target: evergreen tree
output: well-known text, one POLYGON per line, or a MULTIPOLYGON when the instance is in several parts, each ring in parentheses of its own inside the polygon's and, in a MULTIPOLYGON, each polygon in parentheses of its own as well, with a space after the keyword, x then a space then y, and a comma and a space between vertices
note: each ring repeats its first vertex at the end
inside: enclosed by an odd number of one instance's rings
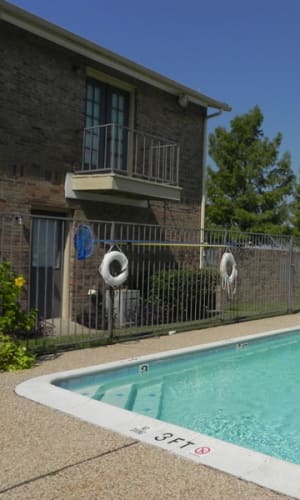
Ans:
POLYGON ((246 114, 235 117, 231 122, 231 128, 228 132, 224 127, 218 127, 209 137, 209 154, 216 164, 217 169, 208 168, 207 191, 208 206, 206 211, 207 227, 235 228, 242 231, 246 231, 279 234, 291 232, 290 225, 290 204, 289 200, 295 189, 295 176, 292 170, 290 153, 286 152, 279 159, 279 151, 283 136, 279 133, 271 140, 265 136, 262 129, 263 115, 260 109, 257 105, 246 114))
POLYGON ((298 182, 295 189, 295 194, 294 201, 292 204, 292 221, 294 230, 294 234, 296 237, 300 237, 300 185, 298 182))

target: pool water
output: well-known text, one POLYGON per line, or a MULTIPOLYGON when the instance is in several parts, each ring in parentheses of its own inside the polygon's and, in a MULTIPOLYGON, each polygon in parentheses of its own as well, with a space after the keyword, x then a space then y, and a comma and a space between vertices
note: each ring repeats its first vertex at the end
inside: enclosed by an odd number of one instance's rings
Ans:
POLYGON ((57 380, 54 384, 94 399, 170 423, 269 455, 288 461, 300 464, 300 331, 294 331, 290 333, 257 339, 246 342, 174 356, 90 375, 57 380))

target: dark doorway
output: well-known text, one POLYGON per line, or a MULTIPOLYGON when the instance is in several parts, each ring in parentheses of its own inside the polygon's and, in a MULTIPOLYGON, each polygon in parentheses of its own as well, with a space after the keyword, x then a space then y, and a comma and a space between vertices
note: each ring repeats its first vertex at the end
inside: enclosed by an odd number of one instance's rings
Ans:
POLYGON ((62 218, 64 214, 36 211, 32 215, 31 246, 31 262, 30 285, 30 306, 38 309, 38 314, 42 319, 60 317, 61 313, 62 299, 62 287, 64 246, 66 230, 66 221, 62 218))

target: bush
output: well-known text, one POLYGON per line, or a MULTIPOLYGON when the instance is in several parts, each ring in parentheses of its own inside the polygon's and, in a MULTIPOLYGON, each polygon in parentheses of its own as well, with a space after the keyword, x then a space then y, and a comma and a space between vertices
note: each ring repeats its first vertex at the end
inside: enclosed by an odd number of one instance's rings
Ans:
POLYGON ((191 321, 198 320, 211 316, 211 309, 215 309, 216 293, 216 286, 218 282, 218 275, 216 271, 211 269, 203 269, 199 270, 187 269, 175 269, 173 270, 164 270, 154 274, 150 280, 149 294, 146 307, 148 320, 152 317, 152 321, 159 324, 166 323, 171 323, 179 321, 191 321))
POLYGON ((32 366, 35 360, 35 356, 31 353, 27 351, 26 347, 22 346, 12 339, 7 335, 0 333, 0 370, 7 371, 12 371, 29 368, 32 366))
POLYGON ((15 273, 8 262, 5 261, 0 264, 0 333, 14 337, 32 332, 36 324, 37 310, 33 309, 27 313, 22 308, 20 302, 21 294, 25 284, 24 276, 20 276, 15 273))
POLYGON ((37 310, 33 309, 27 313, 23 309, 20 303, 21 294, 25 284, 24 278, 15 273, 8 262, 5 261, 0 264, 0 370, 10 371, 18 369, 29 368, 33 363, 35 358, 34 355, 27 351, 26 347, 22 346, 17 339, 18 336, 25 336, 30 334, 35 328, 37 315, 37 310))

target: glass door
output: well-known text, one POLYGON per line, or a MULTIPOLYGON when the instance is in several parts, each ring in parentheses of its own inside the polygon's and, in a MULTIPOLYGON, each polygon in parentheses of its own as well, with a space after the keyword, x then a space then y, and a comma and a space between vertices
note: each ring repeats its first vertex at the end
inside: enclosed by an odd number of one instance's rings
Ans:
POLYGON ((62 280, 65 224, 63 220, 58 218, 58 214, 44 213, 42 217, 41 212, 38 214, 33 214, 31 232, 31 261, 30 284, 30 306, 38 309, 38 316, 43 319, 60 317, 61 313, 62 289, 62 280))
POLYGON ((129 93, 106 84, 93 80, 88 80, 86 90, 85 132, 84 141, 84 169, 89 170, 104 170, 125 172, 127 168, 127 149, 128 131, 129 99, 129 93))
POLYGON ((110 160, 113 171, 127 171, 127 154, 128 132, 128 100, 123 92, 111 88, 109 94, 108 119, 112 124, 111 137, 109 137, 108 148, 110 152, 110 160))

